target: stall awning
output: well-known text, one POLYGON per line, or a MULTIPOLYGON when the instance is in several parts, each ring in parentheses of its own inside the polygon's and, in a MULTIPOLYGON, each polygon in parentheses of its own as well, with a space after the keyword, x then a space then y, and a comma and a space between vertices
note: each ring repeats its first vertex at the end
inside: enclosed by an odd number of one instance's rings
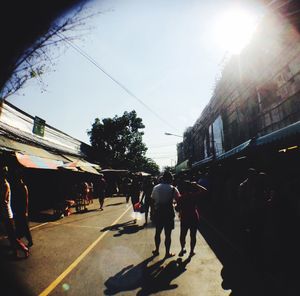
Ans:
POLYGON ((64 155, 65 157, 69 159, 69 162, 65 163, 61 168, 66 169, 70 169, 70 170, 86 172, 99 175, 99 170, 101 169, 99 165, 91 163, 85 160, 77 158, 72 156, 64 155))
POLYGON ((50 169, 54 170, 58 169, 58 167, 63 165, 63 161, 61 160, 56 160, 48 158, 41 157, 33 155, 25 154, 18 152, 16 152, 16 157, 20 164, 28 168, 50 169))
POLYGON ((211 156, 209 157, 199 161, 192 164, 192 168, 195 168, 203 165, 208 163, 213 160, 213 157, 211 156))
POLYGON ((128 170, 118 169, 103 169, 99 172, 104 173, 121 173, 119 174, 125 173, 125 174, 129 172, 128 170))
POLYGON ((247 148, 249 147, 251 140, 247 140, 247 141, 237 146, 226 152, 222 154, 218 157, 217 156, 217 160, 222 160, 237 154, 242 152, 243 151, 247 148))
POLYGON ((186 170, 189 168, 189 161, 188 159, 175 166, 175 172, 178 173, 181 171, 186 170))
POLYGON ((151 174, 141 171, 139 172, 133 173, 136 175, 144 177, 151 176, 151 174))
POLYGON ((262 145, 266 144, 287 138, 291 137, 292 136, 299 135, 300 133, 300 121, 283 128, 268 134, 260 137, 256 139, 255 144, 258 145, 262 145))

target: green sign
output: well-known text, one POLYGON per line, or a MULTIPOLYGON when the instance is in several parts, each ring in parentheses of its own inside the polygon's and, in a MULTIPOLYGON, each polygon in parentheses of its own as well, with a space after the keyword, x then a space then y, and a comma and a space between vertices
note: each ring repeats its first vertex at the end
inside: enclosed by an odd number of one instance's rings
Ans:
POLYGON ((33 132, 35 134, 43 137, 44 136, 45 126, 45 122, 46 124, 45 120, 42 119, 36 116, 35 117, 34 119, 33 132))

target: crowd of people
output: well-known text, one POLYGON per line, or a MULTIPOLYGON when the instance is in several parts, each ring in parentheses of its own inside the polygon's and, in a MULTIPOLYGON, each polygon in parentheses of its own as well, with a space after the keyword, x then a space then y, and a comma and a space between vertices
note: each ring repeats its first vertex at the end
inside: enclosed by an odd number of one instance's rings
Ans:
POLYGON ((225 175, 221 170, 212 172, 194 173, 188 172, 174 177, 169 172, 165 172, 163 176, 159 179, 151 177, 145 178, 142 183, 138 178, 128 181, 127 202, 131 196, 133 210, 145 212, 145 224, 147 224, 149 215, 155 226, 155 246, 154 255, 158 255, 161 241, 161 234, 164 229, 165 236, 165 250, 166 258, 175 255, 170 252, 171 234, 174 227, 175 210, 180 218, 180 241, 181 249, 179 253, 180 257, 185 254, 186 236, 190 231, 190 257, 194 254, 196 242, 196 233, 199 228, 200 218, 210 223, 238 249, 255 261, 267 268, 272 268, 273 259, 280 254, 281 243, 280 238, 285 228, 292 229, 288 221, 293 220, 296 216, 294 212, 298 207, 291 209, 288 205, 286 196, 294 196, 296 191, 294 182, 288 189, 282 184, 275 186, 274 181, 266 172, 251 167, 225 175))
POLYGON ((166 171, 161 178, 147 177, 143 179, 138 176, 132 178, 126 177, 126 199, 127 203, 131 199, 133 210, 145 213, 145 225, 147 225, 149 216, 155 227, 155 249, 152 254, 156 256, 159 254, 159 249, 161 241, 161 234, 164 230, 165 238, 165 257, 171 257, 175 255, 170 252, 171 242, 171 236, 174 225, 175 211, 177 211, 180 219, 180 238, 181 250, 178 256, 183 256, 186 252, 185 246, 187 233, 190 231, 190 251, 189 256, 193 256, 196 243, 196 235, 199 223, 200 215, 201 200, 207 195, 207 188, 189 180, 181 179, 174 180, 173 176, 170 172, 166 171))
MULTIPOLYGON (((152 253, 158 256, 161 240, 161 234, 164 230, 165 238, 165 256, 169 257, 175 255, 170 252, 172 231, 174 227, 174 220, 176 210, 180 221, 180 241, 181 249, 178 256, 183 256, 186 252, 186 238, 188 231, 190 235, 190 256, 194 255, 196 236, 200 221, 200 212, 207 214, 207 209, 211 207, 216 218, 228 216, 222 223, 221 228, 226 226, 227 221, 232 221, 228 225, 230 239, 236 239, 244 247, 249 249, 253 253, 259 254, 264 249, 274 249, 274 245, 278 245, 276 239, 279 227, 280 211, 279 195, 272 184, 268 175, 264 172, 249 168, 245 177, 220 174, 213 175, 208 172, 192 175, 188 173, 173 177, 171 173, 166 171, 160 178, 150 176, 144 177, 138 174, 128 174, 120 180, 123 195, 127 203, 131 201, 133 210, 145 213, 145 227, 149 222, 149 218, 155 226, 155 248, 152 253)), ((1 201, 1 218, 11 246, 14 256, 19 257, 20 249, 26 259, 29 255, 29 249, 33 244, 28 224, 28 189, 23 179, 21 168, 16 168, 10 172, 6 165, 1 171, 0 197, 1 201)), ((103 210, 109 182, 102 173, 92 181, 86 181, 82 180, 74 185, 72 192, 74 200, 65 198, 60 201, 60 214, 66 216, 70 214, 70 208, 76 205, 79 199, 84 201, 84 210, 96 197, 99 201, 99 211, 103 210)), ((298 188, 295 183, 293 188, 298 188)), ((220 230, 226 232, 225 228, 220 230)))

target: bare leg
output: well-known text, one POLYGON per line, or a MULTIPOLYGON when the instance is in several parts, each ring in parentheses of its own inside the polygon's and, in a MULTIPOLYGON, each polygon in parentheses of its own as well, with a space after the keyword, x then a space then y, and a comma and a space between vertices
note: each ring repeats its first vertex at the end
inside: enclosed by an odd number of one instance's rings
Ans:
POLYGON ((26 259, 29 255, 29 251, 27 247, 23 244, 21 240, 17 239, 15 230, 14 221, 13 219, 5 219, 5 227, 7 232, 8 238, 10 242, 11 247, 15 256, 17 256, 17 249, 19 249, 23 251, 26 259))
POLYGON ((33 244, 32 236, 30 231, 27 218, 26 217, 27 222, 26 220, 25 229, 25 236, 28 242, 28 246, 31 247, 33 244))
POLYGON ((186 237, 188 229, 188 228, 181 225, 180 232, 180 238, 181 250, 179 254, 179 256, 183 256, 186 252, 185 247, 186 241, 186 237))
POLYGON ((145 205, 145 224, 149 223, 148 222, 149 207, 148 205, 145 205))
POLYGON ((155 238, 155 250, 153 252, 154 255, 158 255, 159 253, 159 248, 161 240, 161 233, 163 228, 161 227, 156 227, 155 238))
POLYGON ((195 227, 191 227, 190 230, 190 248, 191 246, 190 252, 190 256, 194 255, 195 253, 194 254, 194 250, 196 243, 196 238, 197 228, 195 227))
POLYGON ((171 254, 170 252, 171 240, 171 235, 172 229, 168 229, 170 228, 166 229, 165 227, 165 245, 166 253, 166 257, 170 257, 174 255, 175 254, 171 254))
POLYGON ((103 209, 104 203, 104 196, 101 201, 101 205, 100 203, 101 209, 103 209))
POLYGON ((100 210, 103 210, 104 200, 104 196, 100 196, 99 199, 100 210))

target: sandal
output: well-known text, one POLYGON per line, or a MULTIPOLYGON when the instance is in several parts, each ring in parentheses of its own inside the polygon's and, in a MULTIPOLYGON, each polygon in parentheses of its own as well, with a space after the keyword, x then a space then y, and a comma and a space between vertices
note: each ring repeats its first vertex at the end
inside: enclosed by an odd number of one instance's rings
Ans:
POLYGON ((165 256, 165 258, 170 258, 175 256, 175 254, 171 253, 167 253, 165 256))

